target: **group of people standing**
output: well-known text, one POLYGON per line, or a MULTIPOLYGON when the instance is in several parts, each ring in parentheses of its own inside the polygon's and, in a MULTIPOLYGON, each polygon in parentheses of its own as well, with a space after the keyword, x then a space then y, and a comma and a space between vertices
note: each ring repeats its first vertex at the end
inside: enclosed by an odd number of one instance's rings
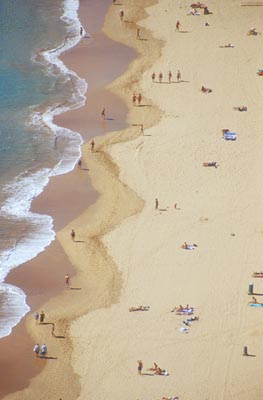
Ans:
POLYGON ((132 97, 132 101, 133 105, 136 105, 136 102, 139 107, 141 105, 142 97, 141 93, 138 94, 138 96, 135 92, 132 97))
MULTIPOLYGON (((171 71, 169 69, 168 76, 168 82, 171 83, 172 81, 172 79, 173 75, 171 71)), ((158 75, 158 79, 159 83, 162 83, 163 81, 163 74, 161 71, 158 75)), ((177 82, 180 82, 181 80, 181 73, 179 69, 177 72, 177 82)), ((154 71, 151 76, 152 80, 152 82, 156 82, 156 74, 154 71)))
POLYGON ((42 310, 39 314, 37 310, 34 314, 34 316, 36 323, 40 323, 40 324, 44 323, 45 318, 45 314, 43 310, 42 310))
POLYGON ((45 343, 40 347, 40 346, 37 342, 34 347, 33 350, 35 353, 36 357, 45 357, 47 353, 47 347, 45 343))
MULTIPOLYGON (((47 351, 47 347, 45 343, 40 347, 40 346, 37 342, 34 347, 33 350, 35 353, 36 357, 43 357, 46 355, 47 351)), ((34 318, 37 324, 38 323, 43 324, 45 319, 45 314, 43 310, 42 310, 39 314, 37 310, 34 314, 34 318)))

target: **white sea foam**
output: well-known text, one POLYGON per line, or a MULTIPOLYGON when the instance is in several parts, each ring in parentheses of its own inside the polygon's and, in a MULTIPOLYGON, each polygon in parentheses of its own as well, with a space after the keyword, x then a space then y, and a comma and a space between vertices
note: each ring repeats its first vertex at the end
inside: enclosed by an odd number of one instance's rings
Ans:
MULTIPOLYGON (((59 58, 60 54, 77 44, 81 40, 80 31, 81 26, 78 16, 79 0, 64 0, 64 12, 61 18, 67 25, 68 34, 63 44, 57 48, 43 53, 47 66, 56 66, 72 83, 75 90, 69 101, 69 105, 58 105, 50 107, 45 113, 35 113, 32 117, 32 123, 48 127, 55 136, 67 143, 65 151, 57 165, 52 169, 43 169, 37 172, 26 172, 17 177, 14 181, 4 187, 4 191, 8 194, 8 198, 0 210, 0 216, 15 220, 28 222, 32 228, 29 233, 15 241, 12 247, 0 254, 0 291, 1 297, 6 299, 3 303, 3 308, 0 319, 0 337, 8 336, 12 329, 29 310, 25 295, 21 289, 2 282, 10 270, 33 258, 47 247, 55 237, 52 218, 47 215, 42 215, 30 212, 30 206, 33 199, 39 195, 47 184, 51 176, 63 174, 73 169, 80 155, 80 147, 83 141, 80 134, 57 126, 53 122, 54 116, 84 105, 86 100, 87 82, 77 76, 75 72, 69 70, 59 58)), ((52 73, 52 68, 47 69, 52 73)))
POLYGON ((16 178, 8 184, 5 185, 4 190, 9 196, 9 197, 1 208, 1 213, 14 217, 20 218, 27 217, 29 212, 30 207, 32 200, 36 197, 41 193, 48 182, 48 176, 51 170, 46 168, 31 174, 28 170, 22 173, 16 178))
POLYGON ((5 251, 0 254, 0 282, 2 282, 10 270, 27 261, 35 257, 40 252, 44 250, 51 242, 55 236, 53 229, 53 221, 51 217, 47 215, 42 215, 30 212, 30 206, 33 199, 39 195, 47 184, 52 171, 48 169, 44 169, 33 173, 26 173, 22 174, 12 182, 5 186, 4 190, 8 195, 7 199, 0 210, 0 216, 14 220, 25 221, 29 223, 32 228, 30 232, 27 232, 26 237, 18 238, 11 248, 5 251))
POLYGON ((18 324, 21 319, 30 309, 26 302, 26 296, 22 290, 12 285, 0 284, 1 303, 0 324, 0 338, 7 336, 11 333, 12 327, 18 324))
POLYGON ((86 100, 85 94, 87 90, 88 86, 87 82, 79 77, 74 71, 68 69, 59 58, 60 55, 67 50, 75 46, 81 40, 80 29, 81 25, 78 16, 79 1, 65 0, 64 3, 64 12, 61 18, 67 25, 67 29, 68 33, 63 44, 52 50, 41 52, 48 65, 55 65, 66 78, 72 82, 72 86, 75 88, 70 99, 68 99, 70 105, 57 105, 50 107, 43 113, 35 113, 32 117, 32 122, 36 125, 40 125, 48 127, 54 134, 57 138, 65 139, 68 144, 65 150, 65 152, 58 164, 54 169, 52 175, 57 175, 67 173, 73 169, 81 153, 80 148, 83 142, 81 135, 78 133, 65 128, 59 127, 53 123, 54 116, 59 115, 67 111, 80 107, 85 104, 86 100))

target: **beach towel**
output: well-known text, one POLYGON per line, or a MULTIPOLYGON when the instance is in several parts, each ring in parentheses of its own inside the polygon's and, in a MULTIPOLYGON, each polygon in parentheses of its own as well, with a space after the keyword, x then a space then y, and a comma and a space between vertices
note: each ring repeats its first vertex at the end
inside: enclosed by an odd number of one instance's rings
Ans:
POLYGON ((192 308, 190 309, 184 309, 176 312, 177 315, 191 315, 193 314, 193 310, 192 308))
POLYGON ((159 375, 165 376, 169 376, 169 374, 167 370, 163 370, 161 374, 159 375))
POLYGON ((228 132, 230 131, 224 133, 224 139, 227 140, 236 140, 236 135, 237 137, 236 133, 232 132, 228 132))
POLYGON ((252 303, 251 302, 250 307, 263 307, 263 303, 252 303))
POLYGON ((181 327, 179 330, 180 332, 185 333, 189 333, 189 329, 185 327, 181 327))
POLYGON ((159 371, 161 370, 155 372, 155 375, 160 376, 169 376, 169 374, 167 370, 163 369, 164 370, 159 371))
POLYGON ((183 312, 187 314, 192 314, 194 309, 192 308, 185 308, 187 309, 183 309, 183 312))
POLYGON ((185 248, 183 244, 181 247, 185 250, 193 250, 198 246, 195 244, 187 244, 187 245, 185 248))

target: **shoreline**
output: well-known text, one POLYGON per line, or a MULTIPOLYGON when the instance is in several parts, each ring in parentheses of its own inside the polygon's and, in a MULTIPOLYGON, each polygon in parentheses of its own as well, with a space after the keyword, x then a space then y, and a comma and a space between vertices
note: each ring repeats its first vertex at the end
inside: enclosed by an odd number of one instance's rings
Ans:
MULTIPOLYGON (((29 230, 28 236, 24 235, 22 241, 17 234, 14 246, 4 248, 3 267, 1 279, 5 295, 9 287, 7 283, 7 275, 17 268, 35 258, 51 244, 55 237, 55 233, 51 216, 32 212, 32 205, 35 198, 41 195, 51 178, 58 175, 68 173, 73 170, 79 157, 82 140, 80 134, 72 132, 68 145, 64 147, 64 153, 62 158, 56 165, 49 167, 49 160, 46 160, 47 164, 38 167, 37 171, 25 171, 12 178, 2 189, 8 194, 2 205, 2 213, 7 219, 14 218, 25 219, 33 231, 38 225, 38 231, 35 235, 29 230), (75 161, 72 160, 75 153, 75 161)), ((68 51, 80 41, 81 37, 72 34, 74 30, 79 32, 78 26, 80 23, 77 13, 78 0, 76 0, 73 8, 67 2, 63 3, 61 21, 67 20, 66 37, 62 44, 48 49, 36 50, 31 58, 33 62, 41 64, 45 69, 45 73, 51 76, 59 71, 59 75, 67 75, 75 89, 73 98, 60 104, 50 105, 42 104, 43 112, 41 112, 39 106, 29 106, 30 113, 26 122, 29 131, 34 124, 35 129, 48 128, 49 133, 46 139, 50 141, 50 135, 54 136, 55 140, 64 138, 66 129, 53 124, 54 116, 82 106, 86 98, 83 93, 86 87, 86 82, 65 66, 59 57, 61 52, 68 51)), ((16 323, 7 327, 4 337, 0 336, 0 340, 9 335, 30 310, 26 302, 26 295, 18 286, 17 293, 21 290, 21 294, 19 297, 23 298, 23 302, 18 297, 17 301, 21 301, 17 305, 21 314, 16 316, 16 323)), ((6 320, 10 320, 10 315, 6 314, 6 320)))
MULTIPOLYGON (((91 153, 89 143, 84 143, 82 161, 90 171, 90 179, 99 196, 96 203, 86 209, 58 231, 57 240, 66 256, 77 272, 71 279, 71 290, 66 290, 46 303, 47 322, 55 322, 57 338, 50 337, 50 325, 38 327, 28 317, 26 326, 34 334, 41 334, 40 340, 48 338, 49 355, 55 359, 43 360, 47 367, 30 382, 30 386, 24 390, 9 396, 5 400, 45 398, 78 399, 163 399, 177 398, 242 400, 262 397, 261 371, 263 348, 260 321, 262 308, 250 307, 247 288, 253 271, 260 268, 262 237, 263 191, 255 178, 263 167, 260 101, 262 94, 261 78, 257 74, 261 37, 250 37, 245 33, 251 25, 262 31, 262 9, 241 7, 237 0, 208 1, 211 14, 189 15, 187 5, 170 1, 144 1, 148 16, 142 11, 141 0, 124 0, 124 22, 120 21, 118 6, 110 6, 103 28, 110 35, 138 47, 137 57, 117 80, 107 86, 110 91, 120 91, 128 106, 127 128, 95 137, 95 151, 91 153), (221 130, 226 126, 238 133, 236 141, 222 141, 221 130), (151 367, 154 362, 167 372, 158 377, 151 367), (133 105, 131 99, 134 92, 142 94, 142 103, 133 105), (146 305, 146 312, 129 312, 130 306, 146 305), (185 306, 197 319, 186 321, 188 314, 180 315, 185 306), (245 103, 249 111, 241 113, 232 108, 245 103), (201 86, 206 85, 213 90, 208 94, 202 93, 201 86), (218 168, 203 168, 211 161, 216 161, 218 168), (137 360, 143 360, 143 371, 137 370, 137 360), (74 227, 77 240, 72 241, 69 234, 74 227), (182 25, 176 31, 175 22, 177 17, 182 25), (231 48, 221 47, 230 41, 235 45, 231 48), (159 71, 164 73, 163 82, 158 79, 159 71), (182 243, 194 244, 186 250, 182 243), (152 81, 152 72, 157 73, 157 79, 152 81), (168 81, 169 69, 174 77, 168 81), (140 124, 144 125, 144 135, 140 131, 140 124), (245 346, 248 357, 241 353, 245 346), (136 35, 139 25, 140 37, 136 35)), ((70 113, 68 119, 70 124, 78 122, 82 130, 87 130, 82 115, 70 113)), ((253 280, 256 302, 260 301, 263 291, 263 280, 253 280)), ((99 124, 102 134, 112 121, 106 119, 99 124)), ((101 118, 101 97, 93 119, 101 118)), ((72 51, 72 63, 80 60, 78 51, 72 51)), ((111 107, 106 105, 106 116, 112 117, 111 107)))
MULTIPOLYGON (((5 282, 19 286, 26 292, 31 311, 13 330, 9 336, 0 341, 0 351, 4 368, 7 358, 5 354, 8 346, 8 360, 11 365, 17 365, 17 371, 22 370, 22 374, 6 374, 5 380, 5 386, 1 385, 1 397, 9 392, 25 387, 27 380, 37 374, 36 380, 45 363, 32 365, 32 348, 34 343, 25 330, 25 325, 34 337, 36 328, 32 326, 32 313, 50 298, 51 303, 53 298, 63 295, 64 282, 63 277, 68 271, 73 278, 75 271, 60 245, 56 239, 47 249, 32 260, 11 271, 5 282), (52 284, 50 287, 50 281, 46 281, 46 274, 52 275, 52 284), (53 266, 45 267, 51 262, 57 266, 55 277, 53 266), (21 344, 17 354, 17 337, 21 344), (40 282, 45 282, 44 287, 39 287, 40 282), (16 352, 9 351, 16 346, 16 352), (29 274, 34 276, 28 281, 29 274)), ((54 218, 54 226, 57 231, 87 208, 87 196, 92 204, 98 195, 90 186, 90 179, 88 174, 75 168, 74 170, 64 175, 52 177, 48 185, 39 197, 33 201, 31 211, 46 213, 54 218), (66 195, 73 199, 77 195, 78 200, 73 208, 71 204, 61 209, 60 205, 66 195), (70 187, 75 189, 73 195, 68 193, 70 187), (60 190, 60 196, 57 195, 58 186, 60 190), (79 172, 83 172, 82 177, 79 172)), ((118 107, 115 111, 118 121, 112 123, 107 129, 113 130, 115 125, 124 126, 124 122, 120 125, 120 121, 125 110, 120 99, 108 93, 106 97, 109 104, 114 103, 118 107)), ((53 122, 66 126, 69 121, 69 112, 73 117, 75 112, 79 112, 79 108, 56 117, 53 122)), ((72 52, 81 50, 82 42, 61 56, 62 61, 69 63, 74 56, 72 52)), ((91 120, 90 130, 94 133, 98 132, 100 123, 91 120)), ((105 39, 100 34, 100 43, 106 45, 105 39)), ((79 18, 85 18, 80 7, 79 18)), ((125 57, 129 59, 129 50, 125 50, 125 57)), ((95 19, 92 23, 93 29, 97 29, 95 19)), ((110 74, 116 74, 112 65, 110 74)), ((105 97, 102 87, 99 95, 105 97)), ((88 90, 88 96, 92 99, 92 94, 88 90)), ((117 69, 123 68, 121 63, 117 69)), ((93 136, 88 132, 89 138, 93 136)), ((97 94, 96 89, 93 98, 97 94)), ((48 321, 51 315, 47 315, 48 321)), ((90 106, 90 116, 92 111, 90 106)))

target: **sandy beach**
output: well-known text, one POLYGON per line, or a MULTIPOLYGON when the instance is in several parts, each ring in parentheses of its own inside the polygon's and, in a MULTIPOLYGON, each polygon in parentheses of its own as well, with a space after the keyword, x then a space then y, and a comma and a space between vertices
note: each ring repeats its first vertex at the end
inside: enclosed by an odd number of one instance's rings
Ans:
MULTIPOLYGON (((75 211, 66 204, 63 212, 57 212, 57 240, 53 246, 53 256, 60 249, 61 258, 56 278, 60 282, 44 306, 48 322, 56 323, 55 336, 50 335, 51 325, 36 326, 31 313, 24 324, 32 336, 32 342, 48 340, 49 360, 36 360, 36 365, 46 366, 36 375, 36 367, 27 388, 3 397, 7 400, 26 399, 85 399, 146 400, 178 397, 182 400, 260 399, 263 395, 261 376, 263 353, 261 325, 263 314, 260 306, 251 307, 248 286, 252 281, 257 302, 261 303, 263 292, 263 279, 251 277, 254 271, 261 271, 262 218, 263 214, 262 191, 257 177, 262 168, 262 116, 260 112, 263 78, 256 71, 262 67, 262 35, 248 36, 247 32, 252 27, 263 33, 263 6, 241 6, 237 0, 207 1, 211 13, 206 15, 198 8, 199 15, 189 15, 190 4, 183 1, 126 0, 121 4, 110 5, 102 30, 112 39, 135 49, 137 56, 132 51, 127 70, 118 72, 106 88, 111 99, 107 105, 99 94, 90 113, 100 114, 101 108, 106 107, 106 119, 94 119, 94 153, 90 148, 91 133, 87 133, 86 118, 90 102, 83 108, 62 116, 59 122, 83 134, 82 162, 89 171, 74 170, 70 179, 79 176, 78 188, 91 181, 95 193, 92 201, 85 203, 83 197, 89 197, 86 188, 70 195, 67 199, 82 198, 75 211), (222 140, 222 128, 236 133, 236 141, 222 140), (71 290, 63 290, 63 279, 68 267, 71 277, 71 290), (154 362, 167 372, 158 377, 152 369, 154 362), (125 125, 115 110, 126 110, 125 103, 128 111, 125 125), (141 104, 132 104, 133 93, 142 94, 141 104), (130 306, 148 306, 145 311, 129 312, 130 306), (137 360, 143 361, 142 374, 137 371, 137 360), (247 111, 240 112, 232 107, 247 105, 247 111), (72 227, 76 232, 75 242, 69 237, 72 227), (210 93, 201 92, 201 86, 212 89, 210 93), (122 22, 119 15, 120 8, 125 12, 122 22), (244 346, 248 348, 248 356, 243 356, 244 346), (190 245, 188 250, 181 247, 184 242, 190 245), (112 124, 111 116, 116 117, 116 125, 112 124), (184 311, 176 312, 181 304, 184 311), (176 31, 176 20, 181 24, 176 31), (234 47, 223 47, 231 42, 234 47)), ((82 43, 65 56, 65 62, 80 75, 85 73, 84 47, 82 43)), ((57 201, 48 204, 44 197, 37 200, 45 212, 52 211, 56 214, 57 201)), ((80 7, 80 21, 85 19, 85 0, 80 7)), ((34 357, 31 352, 27 357, 28 365, 34 357)))
MULTIPOLYGON (((9 393, 19 390, 18 397, 22 398, 21 389, 28 386, 30 379, 41 371, 47 363, 34 359, 32 350, 35 342, 50 341, 52 325, 49 323, 55 323, 56 327, 55 333, 59 336, 65 336, 64 340, 57 338, 54 342, 54 349, 61 341, 62 347, 62 354, 67 354, 67 358, 63 356, 66 365, 70 357, 71 344, 65 342, 69 321, 84 310, 79 310, 78 297, 72 310, 64 310, 64 317, 61 312, 61 304, 64 304, 63 295, 65 291, 64 277, 67 272, 72 278, 76 272, 58 240, 55 240, 48 248, 34 259, 20 266, 8 275, 7 282, 21 287, 27 294, 27 301, 32 311, 20 324, 13 329, 12 334, 0 341, 0 363, 2 374, 2 381, 0 387, 0 399, 9 393), (36 326, 33 317, 34 310, 45 309, 47 326, 36 326), (59 299, 57 304, 56 299, 57 294, 62 294, 59 299), (54 299, 56 303, 51 302, 47 304, 48 299, 54 299), (58 333, 61 325, 62 332, 58 333), (69 351, 64 350, 69 347, 69 351)), ((92 35, 92 39, 83 39, 78 46, 63 55, 63 60, 66 64, 89 82, 88 98, 87 105, 81 109, 56 117, 56 123, 80 132, 85 140, 90 141, 91 137, 107 131, 120 129, 126 126, 125 119, 127 108, 119 97, 110 92, 105 90, 105 84, 112 81, 127 68, 129 62, 134 56, 133 50, 109 39, 102 31, 102 27, 106 12, 111 2, 107 0, 99 4, 95 4, 87 0, 80 5, 80 17, 84 28, 92 35), (106 124, 102 122, 100 113, 102 104, 111 109, 112 119, 106 124), (99 63, 103 64, 108 60, 107 76, 105 77, 104 71, 98 68, 99 63), (123 61, 119 61, 115 58, 116 53, 123 55, 123 61)), ((71 173, 52 178, 45 190, 32 204, 32 211, 51 215, 54 219, 54 227, 56 232, 82 213, 90 204, 94 203, 98 195, 91 185, 87 166, 84 159, 81 170, 76 167, 71 173)), ((35 390, 35 386, 26 391, 25 398, 35 397, 35 393, 44 391, 40 383, 43 375, 35 383, 40 388, 35 390)), ((48 343, 49 353, 53 353, 48 343)), ((85 308, 87 299, 83 303, 85 308)), ((64 376, 63 367, 60 368, 64 376)))

